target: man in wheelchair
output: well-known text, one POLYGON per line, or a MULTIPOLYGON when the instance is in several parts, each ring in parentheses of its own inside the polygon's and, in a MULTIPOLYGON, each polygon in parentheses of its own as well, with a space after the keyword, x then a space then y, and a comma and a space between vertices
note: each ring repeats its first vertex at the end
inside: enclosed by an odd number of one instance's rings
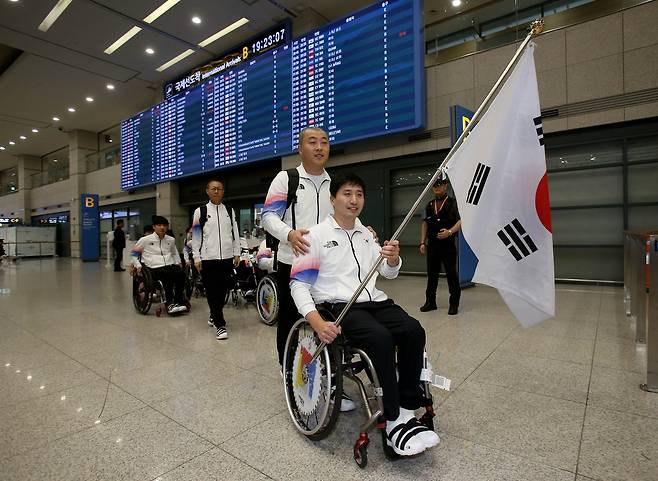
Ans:
POLYGON ((176 247, 174 238, 165 234, 169 227, 169 221, 164 217, 155 215, 153 219, 154 233, 144 236, 137 241, 131 253, 133 272, 139 273, 143 265, 150 269, 155 280, 159 280, 162 284, 165 292, 165 303, 168 314, 176 314, 188 311, 185 300, 184 293, 185 274, 181 267, 181 258, 176 247))
POLYGON ((380 247, 369 230, 357 219, 364 206, 365 188, 364 181, 354 174, 332 179, 330 189, 334 213, 312 228, 307 235, 311 247, 309 252, 294 259, 291 274, 291 293, 298 309, 323 342, 331 343, 342 333, 352 346, 362 349, 371 359, 383 390, 386 442, 397 454, 405 456, 414 455, 438 444, 439 436, 415 418, 414 410, 421 406, 422 398, 420 380, 425 343, 425 332, 420 323, 375 287, 376 274, 368 283, 339 326, 324 320, 316 308, 316 304, 327 308, 337 316, 350 299, 366 274, 381 255, 386 259, 378 268, 378 273, 389 279, 397 277, 401 264, 398 241, 386 242, 380 247))

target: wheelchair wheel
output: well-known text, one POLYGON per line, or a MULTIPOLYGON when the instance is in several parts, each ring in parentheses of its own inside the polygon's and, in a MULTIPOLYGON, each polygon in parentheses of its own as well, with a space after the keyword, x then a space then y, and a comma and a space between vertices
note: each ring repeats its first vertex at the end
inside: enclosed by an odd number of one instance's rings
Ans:
POLYGON ((296 428, 303 434, 313 440, 323 439, 330 434, 334 427, 339 413, 343 386, 342 367, 342 352, 339 347, 332 345, 326 347, 314 363, 308 363, 320 343, 319 339, 305 319, 300 319, 293 326, 287 340, 284 356, 284 389, 289 413, 296 428))
POLYGON ((133 303, 135 308, 139 313, 144 315, 148 313, 152 303, 152 280, 147 272, 143 268, 141 272, 133 277, 133 303))
POLYGON ((191 267, 186 269, 185 283, 184 286, 184 291, 186 299, 191 299, 194 290, 195 280, 193 272, 191 267))
POLYGON ((278 294, 276 280, 272 277, 268 275, 262 278, 258 284, 256 294, 256 305, 261 321, 268 326, 272 326, 277 322, 279 307, 278 294))

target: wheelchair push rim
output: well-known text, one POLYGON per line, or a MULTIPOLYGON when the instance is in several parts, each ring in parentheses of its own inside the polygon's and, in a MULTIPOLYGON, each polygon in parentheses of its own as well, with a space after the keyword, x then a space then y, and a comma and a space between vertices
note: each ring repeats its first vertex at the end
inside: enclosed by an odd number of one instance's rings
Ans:
POLYGON ((152 296, 150 291, 148 288, 148 282, 147 275, 143 272, 139 274, 136 274, 133 280, 133 305, 140 314, 147 314, 152 304, 152 296))
POLYGON ((293 326, 287 339, 283 367, 284 389, 288 410, 294 425, 303 435, 315 440, 322 439, 330 434, 336 422, 340 407, 342 392, 342 369, 340 349, 328 345, 314 363, 308 363, 320 342, 310 325, 304 319, 300 319, 293 326))
POLYGON ((276 285, 276 281, 270 276, 264 276, 258 284, 256 296, 256 303, 259 316, 263 323, 270 326, 276 324, 278 316, 279 305, 276 285))

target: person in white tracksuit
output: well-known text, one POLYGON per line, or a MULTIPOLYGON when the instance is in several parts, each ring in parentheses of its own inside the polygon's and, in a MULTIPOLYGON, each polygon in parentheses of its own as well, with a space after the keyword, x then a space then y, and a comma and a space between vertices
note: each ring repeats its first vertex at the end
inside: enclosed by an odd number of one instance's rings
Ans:
POLYGON ((215 327, 217 340, 228 340, 228 333, 223 311, 225 297, 227 290, 231 288, 233 272, 233 268, 238 265, 240 258, 240 251, 239 232, 233 209, 222 203, 225 192, 224 181, 213 179, 206 184, 206 193, 210 201, 203 207, 197 208, 193 215, 192 238, 192 253, 196 269, 201 273, 207 301, 210 309, 210 317, 207 324, 215 327), (201 210, 205 211, 205 218, 201 218, 201 210))
POLYGON ((131 259, 134 270, 139 272, 143 264, 151 269, 154 278, 162 282, 165 293, 165 302, 168 314, 174 314, 188 311, 184 295, 184 273, 181 267, 181 260, 174 238, 165 234, 170 224, 165 217, 155 215, 153 219, 154 233, 144 236, 137 241, 131 252, 131 259))
POLYGON ((378 273, 389 279, 397 277, 402 261, 399 255, 399 241, 385 242, 382 248, 371 233, 358 219, 365 203, 365 183, 357 176, 352 174, 332 179, 330 190, 334 213, 316 226, 311 227, 307 236, 310 242, 309 252, 294 258, 290 282, 292 296, 299 310, 323 342, 330 343, 342 332, 352 346, 363 349, 372 361, 382 388, 387 442, 396 453, 404 456, 417 454, 439 443, 438 435, 426 427, 415 417, 414 410, 421 406, 422 396, 420 381, 426 336, 423 327, 375 285, 377 276, 373 276, 338 326, 322 318, 315 306, 320 304, 337 317, 381 255, 385 260, 378 266, 378 273))

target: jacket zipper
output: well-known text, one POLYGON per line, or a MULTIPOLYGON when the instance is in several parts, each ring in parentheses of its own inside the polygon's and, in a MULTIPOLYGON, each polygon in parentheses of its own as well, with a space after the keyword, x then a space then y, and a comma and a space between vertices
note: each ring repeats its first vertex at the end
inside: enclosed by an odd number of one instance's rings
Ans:
POLYGON ((320 189, 319 189, 311 179, 304 177, 303 178, 309 181, 313 186, 316 191, 316 224, 320 224, 320 204, 319 199, 320 191, 322 187, 323 184, 329 180, 325 179, 321 182, 320 189))
POLYGON ((166 265, 166 260, 163 252, 162 249, 161 242, 162 244, 162 237, 161 239, 160 237, 159 242, 160 240, 159 245, 162 257, 163 257, 163 262, 165 267, 166 265))
MULTIPOLYGON (((347 233, 347 231, 344 231, 346 234, 350 243, 351 249, 355 260, 357 265, 357 273, 359 281, 361 284, 363 282, 360 275, 361 273, 360 268, 360 264, 356 255, 353 243, 352 242, 352 238, 355 234, 356 234, 356 230, 352 235, 352 237, 347 233)), ((369 300, 372 301, 372 297, 371 294, 367 288, 368 287, 364 287, 364 289, 367 293, 369 297, 369 300)))
POLYGON ((221 238, 221 229, 219 211, 219 205, 216 205, 216 216, 218 227, 218 238, 219 244, 220 260, 223 259, 222 251, 221 238))

